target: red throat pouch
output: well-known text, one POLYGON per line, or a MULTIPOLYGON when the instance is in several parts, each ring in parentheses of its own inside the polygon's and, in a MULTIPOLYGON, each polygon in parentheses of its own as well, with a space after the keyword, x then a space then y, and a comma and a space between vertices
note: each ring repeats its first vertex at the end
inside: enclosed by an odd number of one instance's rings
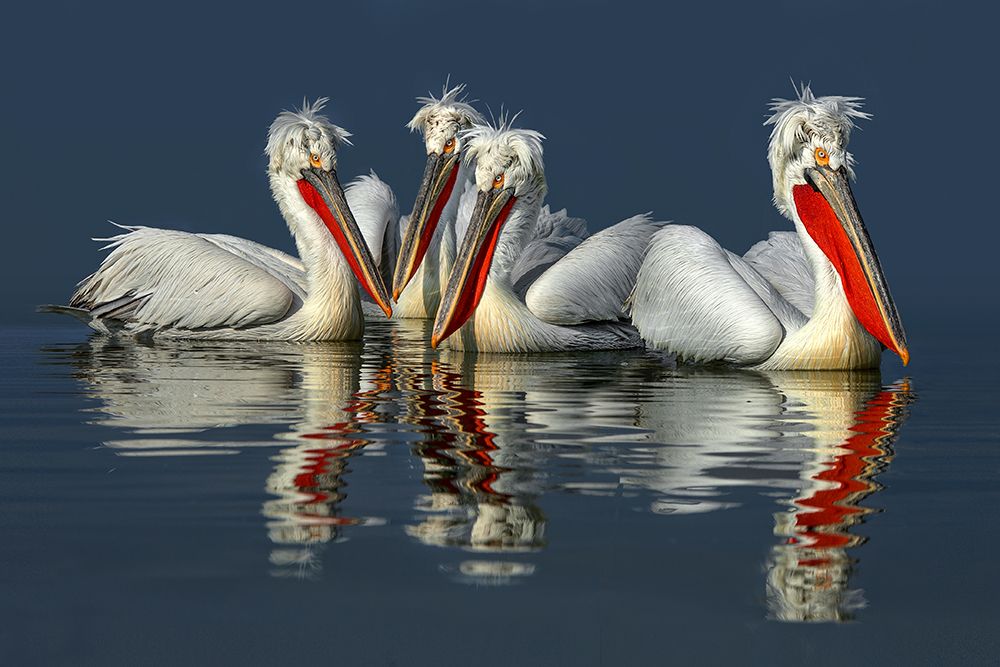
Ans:
POLYGON ((847 300, 856 317, 865 329, 888 349, 899 353, 883 317, 857 254, 843 226, 825 197, 811 186, 807 184, 793 186, 793 197, 798 215, 810 236, 823 252, 840 276, 847 300))
POLYGON ((448 327, 440 338, 444 340, 465 323, 477 308, 481 300, 489 274, 493 256, 503 225, 506 221, 517 198, 512 196, 500 211, 488 232, 482 248, 473 261, 465 287, 456 304, 454 314, 448 327))
POLYGON ((377 301, 372 289, 362 270, 340 225, 322 197, 314 187, 304 179, 299 179, 297 185, 300 193, 306 203, 319 215, 334 238, 353 272, 362 286, 372 299, 377 301))

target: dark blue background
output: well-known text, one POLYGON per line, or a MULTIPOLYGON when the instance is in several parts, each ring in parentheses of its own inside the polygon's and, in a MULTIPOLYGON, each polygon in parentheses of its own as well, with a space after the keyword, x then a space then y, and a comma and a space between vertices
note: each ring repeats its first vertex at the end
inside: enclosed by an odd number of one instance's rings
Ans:
POLYGON ((101 256, 89 237, 113 233, 106 221, 238 234, 289 250, 293 247, 267 189, 263 151, 267 126, 278 111, 299 104, 303 97, 331 96, 331 118, 354 133, 355 146, 342 152, 341 174, 349 178, 373 168, 395 188, 404 212, 411 206, 423 163, 422 144, 403 127, 417 108, 414 96, 440 90, 446 76, 465 82, 482 107, 522 109, 521 124, 544 132, 551 202, 602 227, 640 211, 704 228, 740 253, 771 230, 791 227, 771 206, 771 181, 765 157, 768 129, 762 126, 769 98, 793 94, 790 79, 812 81, 815 93, 864 96, 874 117, 855 134, 851 147, 859 162, 856 192, 919 361, 921 328, 945 321, 957 330, 983 327, 996 310, 994 249, 998 240, 996 216, 987 197, 992 193, 998 96, 994 83, 996 10, 971 3, 792 2, 659 4, 585 2, 415 3, 378 1, 347 3, 132 3, 57 2, 6 10, 0 49, 4 93, 0 122, 6 130, 2 175, 6 217, 2 284, 5 321, 27 321, 35 304, 66 301, 75 282, 95 268, 101 256))

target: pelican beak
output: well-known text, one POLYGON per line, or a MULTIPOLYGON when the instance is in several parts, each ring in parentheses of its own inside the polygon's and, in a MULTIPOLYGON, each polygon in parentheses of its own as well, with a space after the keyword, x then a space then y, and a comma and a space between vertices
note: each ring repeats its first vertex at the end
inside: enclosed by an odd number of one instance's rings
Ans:
POLYGON ((316 168, 303 169, 302 178, 297 182, 299 190, 304 200, 321 218, 336 241, 359 282, 387 316, 392 316, 389 296, 367 244, 347 203, 343 190, 335 172, 316 168))
POLYGON ((854 198, 845 168, 833 169, 826 166, 806 169, 806 176, 810 184, 795 186, 793 194, 797 211, 811 237, 823 251, 839 274, 849 303, 855 315, 866 330, 886 347, 899 355, 905 365, 910 360, 905 333, 873 245, 854 198))
POLYGON ((479 192, 468 228, 459 250, 443 296, 439 306, 432 331, 431 346, 435 348, 465 323, 475 310, 481 299, 489 273, 494 251, 503 226, 516 200, 512 187, 479 192))
POLYGON ((400 295, 419 267, 432 239, 444 207, 449 199, 458 175, 459 151, 449 153, 431 153, 428 157, 421 185, 403 237, 395 268, 393 280, 393 299, 398 300, 400 295))

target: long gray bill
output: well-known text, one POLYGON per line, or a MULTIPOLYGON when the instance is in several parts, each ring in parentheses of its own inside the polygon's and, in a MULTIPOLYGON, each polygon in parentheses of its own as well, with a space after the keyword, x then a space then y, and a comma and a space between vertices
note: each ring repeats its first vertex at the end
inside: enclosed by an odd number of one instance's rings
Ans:
POLYGON ((435 347, 462 326, 476 309, 481 293, 479 284, 488 274, 499 232, 493 233, 495 225, 502 225, 516 199, 512 187, 479 192, 467 231, 460 247, 439 307, 432 332, 431 345, 435 347))
POLYGON ((340 247, 360 283, 364 287, 387 316, 391 317, 392 312, 388 292, 379 273, 377 265, 350 209, 335 171, 312 168, 302 171, 303 177, 319 194, 334 220, 328 220, 322 211, 317 211, 321 216, 340 247))
MULTIPOLYGON (((829 204, 839 221, 852 247, 865 279, 895 350, 906 364, 909 357, 905 332, 878 258, 852 192, 846 171, 842 168, 835 170, 828 167, 818 167, 805 170, 807 175, 829 204)), ((870 323, 860 316, 859 321, 871 331, 870 323)), ((844 284, 846 289, 862 289, 859 285, 844 284)))
POLYGON ((448 154, 431 153, 428 157, 419 191, 403 237, 393 276, 393 298, 397 300, 419 267, 426 252, 439 221, 440 213, 439 199, 443 196, 450 196, 454 183, 459 160, 459 151, 448 154))

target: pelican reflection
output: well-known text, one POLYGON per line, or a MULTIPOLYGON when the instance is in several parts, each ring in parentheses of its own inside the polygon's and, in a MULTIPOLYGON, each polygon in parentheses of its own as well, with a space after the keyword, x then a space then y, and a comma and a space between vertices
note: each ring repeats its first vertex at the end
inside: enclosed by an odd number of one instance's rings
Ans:
POLYGON ((505 421, 491 403, 489 393, 463 373, 463 367, 441 362, 438 353, 406 344, 406 337, 420 334, 430 323, 405 321, 398 328, 396 376, 405 409, 398 419, 414 428, 418 434, 411 448, 423 465, 422 478, 428 492, 415 498, 416 521, 405 527, 406 535, 427 546, 457 548, 477 554, 457 565, 442 565, 442 569, 453 574, 455 580, 479 584, 507 584, 534 573, 535 564, 507 558, 512 554, 527 554, 545 548, 546 516, 535 500, 544 492, 541 483, 546 451, 525 435, 532 422, 522 417, 505 421), (504 424, 515 426, 514 430, 504 428, 504 424))
POLYGON ((803 388, 792 379, 782 379, 786 389, 803 410, 820 417, 815 422, 824 425, 809 434, 815 438, 814 459, 804 470, 799 494, 788 502, 788 511, 775 513, 775 535, 782 539, 773 547, 769 561, 766 591, 770 617, 782 621, 849 621, 867 604, 862 591, 851 588, 850 579, 856 560, 848 550, 865 542, 866 538, 850 531, 878 509, 861 503, 882 488, 875 478, 886 469, 893 457, 893 443, 912 399, 908 382, 899 382, 881 389, 876 386, 858 386, 856 391, 836 392, 836 388, 803 388), (848 421, 836 417, 850 413, 848 421), (831 403, 837 405, 824 415, 831 403))
POLYGON ((912 397, 905 381, 884 386, 878 372, 764 372, 703 368, 667 368, 649 352, 616 352, 554 356, 474 355, 426 349, 427 321, 403 321, 378 326, 365 347, 355 344, 120 343, 97 337, 70 353, 78 377, 97 404, 92 421, 112 429, 105 445, 121 456, 236 453, 248 447, 276 447, 262 508, 274 575, 309 576, 322 564, 320 547, 343 538, 347 529, 387 522, 351 508, 346 485, 353 460, 398 442, 418 460, 412 500, 391 511, 391 527, 413 544, 441 550, 440 568, 453 580, 483 585, 522 582, 541 570, 550 531, 548 506, 576 512, 582 495, 604 497, 633 509, 664 516, 648 530, 672 531, 669 516, 718 513, 737 506, 779 503, 761 560, 767 563, 763 598, 768 616, 778 620, 849 621, 866 602, 851 583, 864 519, 877 511, 878 476, 890 465, 894 440, 912 397))
POLYGON ((390 387, 387 367, 379 354, 366 353, 358 343, 215 343, 117 341, 95 337, 72 352, 77 378, 83 381, 88 394, 99 401, 93 423, 120 428, 103 444, 121 456, 161 456, 235 454, 248 447, 277 447, 274 468, 264 483, 268 497, 261 506, 269 539, 275 546, 269 557, 275 575, 307 576, 319 570, 320 562, 315 547, 336 540, 345 527, 383 523, 383 519, 346 514, 341 510, 350 458, 363 447, 369 451, 383 446, 366 435, 365 427, 386 420, 379 395, 390 387), (240 426, 269 425, 262 435, 254 428, 249 438, 240 426))
POLYGON ((769 617, 780 621, 846 621, 866 604, 862 591, 851 588, 850 581, 855 560, 848 551, 866 540, 850 531, 876 508, 864 502, 881 488, 875 479, 892 460, 892 445, 912 398, 907 380, 883 386, 878 371, 762 372, 680 368, 656 380, 656 392, 637 406, 637 424, 648 429, 658 448, 627 450, 617 464, 623 485, 652 492, 650 511, 663 514, 692 513, 727 509, 742 504, 740 489, 755 488, 777 495, 788 511, 774 513, 774 533, 782 539, 772 550, 767 565, 766 601, 769 617))

